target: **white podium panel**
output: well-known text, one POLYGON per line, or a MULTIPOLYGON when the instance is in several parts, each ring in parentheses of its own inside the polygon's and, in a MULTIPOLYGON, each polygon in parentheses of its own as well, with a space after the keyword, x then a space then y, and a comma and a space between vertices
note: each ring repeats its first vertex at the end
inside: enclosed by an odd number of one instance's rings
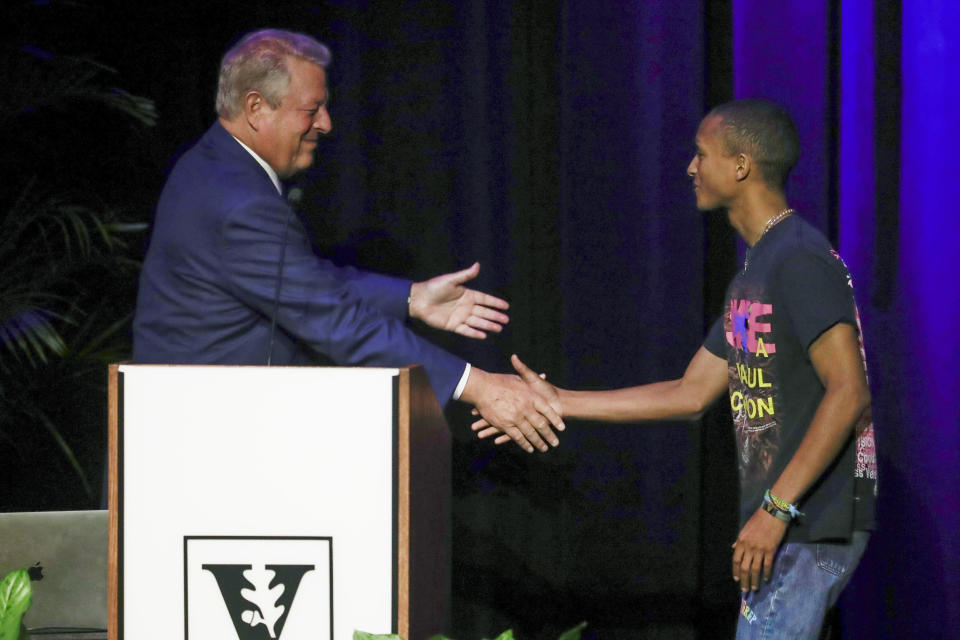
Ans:
POLYGON ((120 365, 118 378, 117 497, 118 560, 117 631, 120 638, 143 640, 181 638, 188 640, 349 640, 355 628, 384 634, 394 630, 397 617, 397 427, 397 369, 120 365))

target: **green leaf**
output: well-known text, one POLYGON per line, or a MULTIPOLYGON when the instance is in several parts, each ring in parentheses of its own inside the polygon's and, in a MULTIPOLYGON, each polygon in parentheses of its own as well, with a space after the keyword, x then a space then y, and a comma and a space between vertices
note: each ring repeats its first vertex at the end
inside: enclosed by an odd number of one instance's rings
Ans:
POLYGON ((508 629, 495 638, 495 640, 515 640, 514 634, 512 629, 508 629))
POLYGON ((452 639, 446 636, 441 634, 437 634, 437 635, 432 636, 427 640, 452 640, 452 639))
POLYGON ((581 631, 587 626, 587 622, 583 621, 574 627, 562 633, 558 638, 558 640, 580 640, 581 636, 581 631))
POLYGON ((21 625, 21 618, 30 606, 32 597, 32 587, 26 570, 21 569, 10 572, 0 583, 0 640, 16 640, 20 637, 21 625))
MULTIPOLYGON (((61 452, 66 458, 70 465, 78 475, 85 493, 88 497, 93 497, 92 489, 88 481, 81 465, 70 446, 64 438, 56 424, 52 421, 46 413, 39 411, 34 415, 46 429, 50 437, 55 441, 61 452)), ((5 640, 1 635, 0 640, 5 640)))
MULTIPOLYGON (((366 632, 355 630, 353 636, 353 640, 403 640, 400 636, 393 634, 373 634, 366 632)), ((0 640, 5 640, 1 636, 0 640)))

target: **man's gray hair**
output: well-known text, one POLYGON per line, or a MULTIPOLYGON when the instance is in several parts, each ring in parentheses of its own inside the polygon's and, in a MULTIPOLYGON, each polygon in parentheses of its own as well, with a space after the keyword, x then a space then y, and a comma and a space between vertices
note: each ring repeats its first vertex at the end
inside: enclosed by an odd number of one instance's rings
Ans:
POLYGON ((326 67, 331 61, 331 53, 325 45, 308 35, 277 29, 264 29, 247 34, 225 54, 221 64, 216 101, 216 110, 221 117, 230 120, 242 112, 244 99, 250 91, 258 91, 272 108, 277 108, 288 89, 290 77, 286 62, 287 57, 292 56, 326 67))

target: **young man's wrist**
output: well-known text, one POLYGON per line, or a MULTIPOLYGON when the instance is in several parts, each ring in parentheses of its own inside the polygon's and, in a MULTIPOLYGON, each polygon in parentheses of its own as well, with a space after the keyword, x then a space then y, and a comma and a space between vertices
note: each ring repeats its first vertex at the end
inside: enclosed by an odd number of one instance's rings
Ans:
POLYGON ((803 515, 796 506, 778 497, 769 490, 764 493, 761 509, 780 520, 788 523, 797 518, 803 515))

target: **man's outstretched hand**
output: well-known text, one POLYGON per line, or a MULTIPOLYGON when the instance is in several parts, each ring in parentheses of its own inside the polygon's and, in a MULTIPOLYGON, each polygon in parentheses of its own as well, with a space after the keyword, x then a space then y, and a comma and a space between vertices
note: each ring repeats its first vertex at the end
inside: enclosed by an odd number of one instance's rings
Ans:
POLYGON ((479 262, 461 271, 438 276, 426 281, 411 284, 409 315, 434 328, 453 332, 470 338, 484 339, 487 332, 500 332, 510 318, 499 310, 507 310, 509 305, 506 301, 491 295, 464 287, 464 283, 476 277, 480 268, 479 262))
POLYGON ((517 376, 505 374, 492 374, 475 367, 471 371, 460 400, 474 405, 484 427, 501 434, 503 441, 512 440, 527 452, 533 452, 534 448, 547 452, 549 444, 556 447, 560 442, 553 430, 563 431, 565 426, 559 413, 559 403, 555 406, 547 399, 536 393, 517 376))

